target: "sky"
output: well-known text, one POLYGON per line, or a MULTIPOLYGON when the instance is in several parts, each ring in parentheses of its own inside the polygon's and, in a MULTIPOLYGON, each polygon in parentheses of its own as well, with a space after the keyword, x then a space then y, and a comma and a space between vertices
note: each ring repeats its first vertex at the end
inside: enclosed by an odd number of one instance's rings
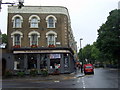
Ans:
MULTIPOLYGON (((106 22, 108 15, 109 17, 109 12, 115 9, 118 9, 118 4, 119 0, 24 0, 24 5, 41 6, 63 6, 67 8, 68 9, 71 21, 71 28, 72 28, 75 39, 77 42, 77 46, 79 50, 80 44, 80 38, 84 39, 81 42, 82 48, 86 46, 88 44, 93 44, 93 42, 95 42, 98 36, 98 32, 97 31, 100 27, 102 24, 106 22)), ((7 33, 7 5, 2 5, 2 8, 0 14, 0 28, 2 32, 3 33, 7 33)), ((1 0, 4 2, 17 2, 17 0, 1 0)))

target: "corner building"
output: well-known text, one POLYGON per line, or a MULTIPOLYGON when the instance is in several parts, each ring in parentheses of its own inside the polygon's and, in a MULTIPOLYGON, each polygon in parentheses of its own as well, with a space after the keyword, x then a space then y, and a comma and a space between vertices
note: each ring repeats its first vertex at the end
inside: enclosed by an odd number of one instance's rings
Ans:
POLYGON ((39 70, 44 68, 48 69, 48 72, 51 73, 56 69, 57 69, 62 73, 70 73, 74 71, 74 60, 76 55, 74 54, 77 52, 76 47, 76 45, 70 23, 70 17, 67 8, 59 6, 25 6, 20 9, 17 8, 17 6, 9 6, 8 9, 8 27, 7 31, 8 37, 8 46, 9 60, 7 60, 8 68, 15 71, 23 70, 27 72, 28 71, 32 69, 37 69, 39 70))

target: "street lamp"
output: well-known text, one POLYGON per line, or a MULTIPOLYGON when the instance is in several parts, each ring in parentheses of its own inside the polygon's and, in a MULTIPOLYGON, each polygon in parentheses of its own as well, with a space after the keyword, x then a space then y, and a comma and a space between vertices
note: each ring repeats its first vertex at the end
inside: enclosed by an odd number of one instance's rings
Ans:
POLYGON ((81 41, 84 39, 80 38, 80 51, 82 64, 81 67, 81 73, 83 73, 83 65, 82 54, 82 46, 81 41))
POLYGON ((80 50, 82 48, 81 41, 82 40, 84 39, 80 38, 80 50))
MULTIPOLYGON (((18 3, 18 9, 21 9, 24 5, 23 6, 24 0, 18 0, 19 5, 18 3)), ((14 5, 16 3, 7 2, 3 3, 2 0, 0 0, 0 11, 2 9, 1 6, 3 4, 9 4, 14 5)))
POLYGON ((18 9, 21 9, 24 5, 23 6, 24 0, 18 0, 19 4, 18 5, 18 9))

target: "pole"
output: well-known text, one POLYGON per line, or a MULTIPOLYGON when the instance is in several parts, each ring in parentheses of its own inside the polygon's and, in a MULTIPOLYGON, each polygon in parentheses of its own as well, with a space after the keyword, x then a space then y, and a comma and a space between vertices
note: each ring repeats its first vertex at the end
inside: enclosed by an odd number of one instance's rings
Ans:
POLYGON ((2 0, 0 0, 0 12, 2 8, 1 9, 2 0))
MULTIPOLYGON (((5 2, 7 3, 2 3, 2 0, 0 0, 0 13, 2 8, 1 5, 4 4, 11 4, 12 6, 16 3, 5 2)), ((23 6, 24 0, 17 0, 19 1, 18 8, 19 9, 21 9, 24 5, 23 6)))
POLYGON ((82 47, 81 40, 82 40, 84 39, 80 38, 80 51, 82 64, 81 67, 81 73, 83 73, 83 65, 82 54, 82 47))

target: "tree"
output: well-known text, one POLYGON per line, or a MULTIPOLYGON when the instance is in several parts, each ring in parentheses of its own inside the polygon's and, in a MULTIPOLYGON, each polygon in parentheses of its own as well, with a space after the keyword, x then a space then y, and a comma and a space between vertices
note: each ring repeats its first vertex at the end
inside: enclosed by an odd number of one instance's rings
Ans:
MULTIPOLYGON (((85 63, 94 63, 95 60, 94 57, 92 57, 93 54, 92 53, 93 45, 88 44, 82 49, 80 49, 80 51, 78 55, 80 60, 81 60, 85 63), (86 60, 87 60, 87 61, 86 62, 86 60)), ((94 56, 96 56, 95 53, 94 56)), ((95 52, 95 49, 94 50, 95 52)))
POLYGON ((7 35, 6 34, 2 34, 2 43, 6 43, 7 45, 7 35))
POLYGON ((108 59, 110 63, 117 63, 117 61, 120 56, 120 10, 119 10, 116 9, 112 11, 108 14, 111 14, 107 17, 107 21, 102 25, 98 31, 97 46, 97 47, 104 56, 108 59))

